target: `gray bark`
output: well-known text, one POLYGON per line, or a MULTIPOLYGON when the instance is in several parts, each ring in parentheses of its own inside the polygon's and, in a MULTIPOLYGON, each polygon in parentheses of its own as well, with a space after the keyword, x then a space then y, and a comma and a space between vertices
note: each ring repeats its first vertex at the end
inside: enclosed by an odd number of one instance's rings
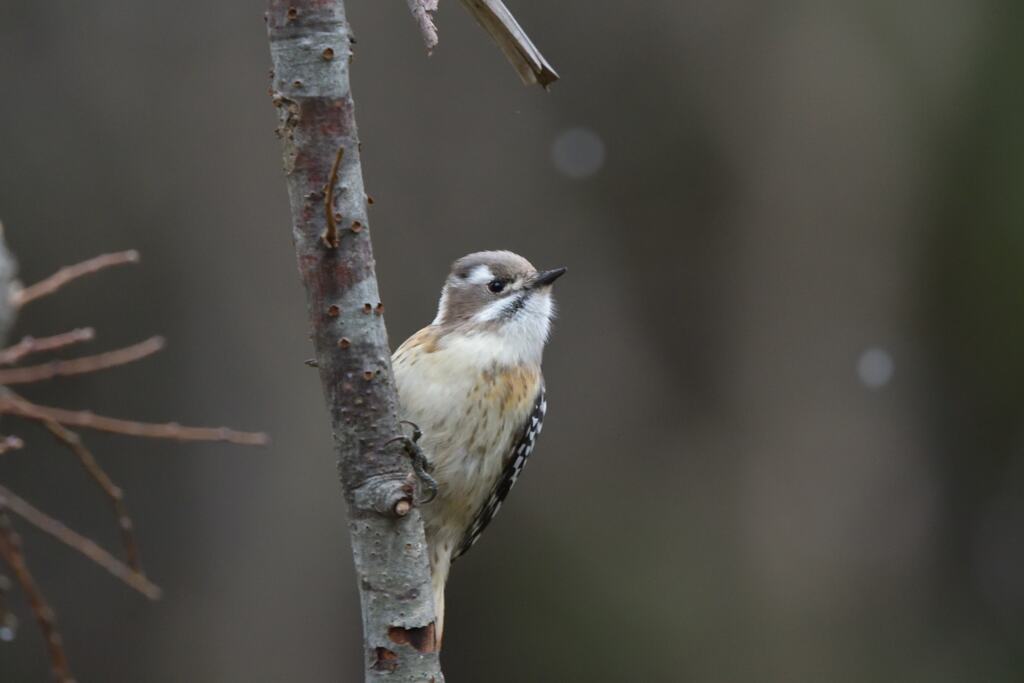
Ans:
POLYGON ((305 287, 313 342, 336 447, 340 479, 349 507, 349 526, 363 614, 366 681, 443 681, 436 646, 428 561, 421 518, 414 504, 416 483, 411 464, 399 443, 384 444, 401 433, 397 415, 397 397, 390 364, 390 355, 374 268, 353 103, 348 82, 352 37, 341 0, 270 0, 267 22, 273 64, 272 97, 278 112, 298 268, 305 287))

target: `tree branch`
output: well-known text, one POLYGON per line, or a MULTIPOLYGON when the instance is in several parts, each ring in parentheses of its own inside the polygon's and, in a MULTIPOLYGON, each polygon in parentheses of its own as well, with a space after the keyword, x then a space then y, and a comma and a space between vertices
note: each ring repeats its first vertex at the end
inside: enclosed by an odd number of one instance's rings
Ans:
POLYGON ((38 529, 58 540, 80 553, 132 588, 153 600, 160 599, 161 590, 143 575, 122 562, 91 540, 75 532, 59 521, 47 515, 0 484, 0 510, 8 510, 38 529))
POLYGON ((0 351, 0 365, 12 365, 29 355, 57 350, 75 344, 95 339, 95 331, 91 328, 80 328, 61 334, 37 339, 27 335, 18 343, 0 351))
POLYGON ((123 490, 113 482, 91 452, 85 446, 78 434, 51 420, 46 420, 42 423, 52 435, 72 452, 89 475, 94 480, 110 501, 113 508, 121 535, 127 563, 134 571, 142 573, 141 563, 139 557, 138 545, 135 538, 133 521, 130 517, 123 499, 123 490))
POLYGON ((138 263, 140 254, 134 250, 121 252, 101 255, 75 265, 63 267, 54 274, 42 281, 33 285, 14 292, 11 296, 11 303, 16 309, 34 300, 51 294, 72 281, 110 267, 128 263, 138 263))
POLYGON ((418 509, 414 508, 415 482, 412 467, 399 444, 384 445, 401 431, 397 419, 397 399, 374 267, 353 102, 349 85, 351 37, 342 0, 270 0, 267 22, 274 73, 271 92, 278 111, 298 268, 305 287, 317 362, 335 441, 340 478, 349 507, 349 524, 363 612, 366 681, 410 682, 443 681, 437 657, 429 572, 423 528, 418 509), (331 234, 322 203, 328 193, 335 204, 336 246, 325 244, 322 236, 331 234))
POLYGON ((70 671, 61 636, 57 630, 53 611, 48 605, 26 564, 20 538, 11 526, 3 505, 0 505, 0 557, 11 570, 28 600, 31 609, 36 619, 49 651, 53 676, 58 683, 74 683, 70 671))
MULTIPOLYGON (((32 575, 25 560, 20 538, 11 525, 5 504, 0 501, 0 558, 13 574, 28 602, 48 649, 53 677, 59 683, 74 683, 60 634, 57 629, 54 615, 32 575)), ((17 311, 14 301, 20 286, 15 278, 17 266, 3 238, 3 226, 0 222, 0 343, 5 342, 10 328, 13 324, 17 311)), ((4 620, 0 628, 12 628, 13 615, 0 613, 4 620)), ((19 438, 11 436, 5 439, 11 449, 22 446, 19 438)))
POLYGON ((59 360, 39 365, 0 370, 0 386, 38 382, 60 376, 69 376, 94 372, 138 361, 161 350, 164 346, 164 339, 160 337, 153 337, 135 345, 100 354, 68 360, 59 360))
POLYGON ((437 30, 432 13, 438 9, 439 0, 407 0, 411 12, 423 37, 426 48, 428 53, 432 52, 439 42, 437 30))
MULTIPOLYGON (((488 33, 518 73, 525 84, 539 84, 546 89, 560 77, 529 37, 512 14, 501 0, 461 0, 464 7, 488 33)), ((422 34, 428 53, 438 45, 438 35, 432 13, 438 9, 438 0, 407 0, 411 12, 422 34)))
POLYGON ((187 441, 227 442, 244 445, 265 445, 270 442, 268 436, 262 433, 242 432, 222 427, 212 428, 187 427, 176 423, 153 424, 100 416, 88 411, 74 411, 38 405, 7 392, 0 396, 0 414, 11 414, 39 421, 52 420, 60 424, 131 436, 187 441))
MULTIPOLYGON (((136 361, 158 351, 164 345, 161 338, 155 337, 138 344, 106 353, 69 360, 61 360, 34 366, 0 370, 0 414, 11 414, 39 422, 72 452, 110 501, 116 515, 127 560, 126 565, 94 542, 48 516, 0 485, 0 558, 15 576, 27 598, 49 648, 53 674, 60 683, 74 683, 53 615, 27 566, 18 536, 11 527, 8 511, 78 551, 125 583, 152 599, 157 599, 161 592, 141 571, 132 522, 123 500, 123 492, 110 478, 78 436, 64 425, 75 425, 128 435, 185 440, 225 441, 253 445, 266 444, 266 435, 219 429, 181 427, 177 424, 148 424, 35 405, 9 390, 8 385, 97 371, 136 361)), ((15 277, 16 265, 3 240, 0 224, 0 343, 4 342, 21 305, 51 294, 73 280, 109 267, 138 260, 138 253, 133 251, 105 255, 61 270, 34 286, 22 290, 15 277)), ((55 350, 94 338, 93 329, 85 328, 41 339, 26 337, 20 342, 0 351, 0 365, 11 365, 31 354, 55 350)), ((13 638, 16 621, 3 600, 8 581, 0 575, 0 640, 13 638)), ((0 437, 0 454, 23 447, 21 440, 16 436, 0 437)))

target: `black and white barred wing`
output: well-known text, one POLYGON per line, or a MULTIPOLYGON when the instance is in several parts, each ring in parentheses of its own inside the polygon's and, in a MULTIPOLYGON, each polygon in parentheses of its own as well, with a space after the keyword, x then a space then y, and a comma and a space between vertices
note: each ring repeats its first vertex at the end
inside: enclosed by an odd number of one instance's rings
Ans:
POLYGON ((506 497, 515 484, 535 446, 537 438, 542 428, 546 407, 545 391, 542 385, 535 400, 533 408, 511 450, 506 459, 505 469, 493 488, 483 506, 478 512, 454 555, 453 559, 465 553, 474 544, 497 513, 506 497))

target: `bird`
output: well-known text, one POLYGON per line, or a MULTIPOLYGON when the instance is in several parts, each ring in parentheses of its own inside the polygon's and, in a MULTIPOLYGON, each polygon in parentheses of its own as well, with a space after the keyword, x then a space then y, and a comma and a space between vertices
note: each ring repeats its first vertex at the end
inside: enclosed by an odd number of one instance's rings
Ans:
POLYGON ((401 417, 420 431, 419 446, 438 487, 434 498, 420 505, 428 552, 435 612, 435 638, 439 648, 444 630, 445 588, 453 561, 472 547, 498 511, 532 453, 547 407, 541 361, 555 312, 551 285, 568 270, 564 268, 538 271, 528 260, 510 251, 480 251, 455 260, 445 281, 434 321, 408 338, 393 354, 392 361, 401 417))

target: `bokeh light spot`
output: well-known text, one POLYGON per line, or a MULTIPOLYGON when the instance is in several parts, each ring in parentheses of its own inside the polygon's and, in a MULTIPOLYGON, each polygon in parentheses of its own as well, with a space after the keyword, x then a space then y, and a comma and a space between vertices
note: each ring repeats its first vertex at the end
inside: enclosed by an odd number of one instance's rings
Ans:
POLYGON ((874 347, 866 349, 860 356, 857 365, 857 373, 860 380, 867 388, 878 389, 884 387, 891 381, 895 368, 894 361, 890 353, 881 348, 874 347))
POLYGON ((571 178, 580 179, 591 176, 601 169, 605 162, 605 146, 603 141, 593 130, 582 127, 576 127, 565 130, 557 135, 552 146, 552 162, 559 172, 571 178))

